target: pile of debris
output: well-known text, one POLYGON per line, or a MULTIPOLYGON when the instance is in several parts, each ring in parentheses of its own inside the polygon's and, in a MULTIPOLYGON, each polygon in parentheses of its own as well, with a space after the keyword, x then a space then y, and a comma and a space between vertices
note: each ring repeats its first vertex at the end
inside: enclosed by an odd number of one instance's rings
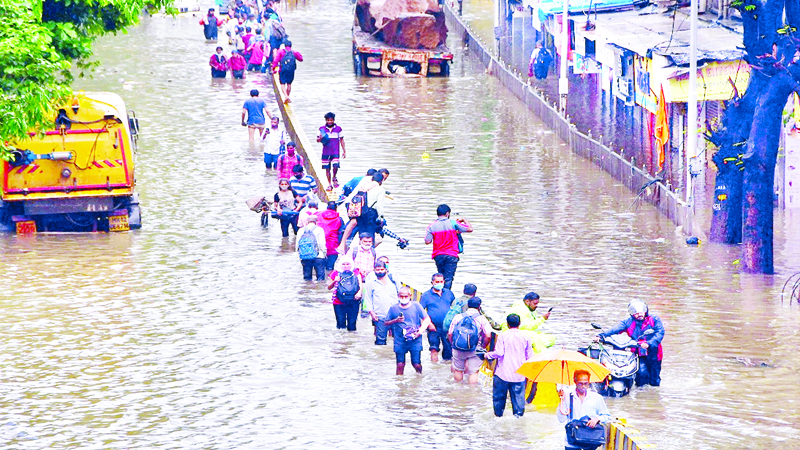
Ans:
POLYGON ((436 0, 358 0, 356 7, 356 20, 362 31, 373 35, 387 44, 393 47, 413 49, 433 49, 445 43, 447 34, 444 13, 436 0))

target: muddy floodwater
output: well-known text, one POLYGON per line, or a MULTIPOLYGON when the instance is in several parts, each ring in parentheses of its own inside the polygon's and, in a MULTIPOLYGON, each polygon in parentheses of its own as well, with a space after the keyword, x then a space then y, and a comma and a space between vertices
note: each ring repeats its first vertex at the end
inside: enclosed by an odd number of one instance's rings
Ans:
MULTIPOLYGON (((205 43, 196 17, 145 18, 139 27, 97 43, 99 66, 94 79, 77 81, 79 89, 118 91, 141 120, 136 172, 143 213, 143 229, 129 233, 0 235, 0 447, 12 449, 65 448, 96 449, 317 449, 392 448, 563 449, 563 430, 551 409, 528 408, 522 419, 493 417, 489 388, 453 384, 448 365, 431 364, 423 352, 424 375, 396 378, 392 348, 372 346, 371 327, 360 320, 356 334, 336 331, 329 293, 321 283, 303 282, 293 236, 283 240, 275 223, 265 230, 243 201, 276 192, 275 172, 265 172, 260 144, 250 145, 240 122, 241 104, 255 87, 274 103, 269 82, 259 74, 242 81, 211 81, 207 61, 215 45, 205 43)), ((469 55, 455 35, 450 37, 455 59, 450 78, 414 79, 354 78, 351 57, 351 6, 342 0, 312 0, 299 5, 281 5, 288 33, 305 60, 299 63, 291 104, 309 134, 322 125, 325 112, 334 111, 346 137, 347 153, 340 179, 362 174, 368 167, 389 167, 387 218, 392 229, 412 242, 406 251, 385 243, 394 277, 424 288, 435 268, 422 237, 441 202, 473 224, 453 287, 475 282, 486 310, 498 320, 512 302, 532 290, 542 295, 541 307, 556 307, 545 328, 567 349, 584 345, 593 336, 590 321, 609 325, 624 317, 628 301, 641 297, 665 322, 663 385, 607 401, 612 414, 625 417, 661 449, 798 448, 800 437, 800 306, 779 301, 783 281, 800 268, 800 236, 790 231, 792 215, 780 216, 775 277, 737 274, 738 249, 708 244, 688 248, 675 226, 590 163, 575 156, 469 55)))

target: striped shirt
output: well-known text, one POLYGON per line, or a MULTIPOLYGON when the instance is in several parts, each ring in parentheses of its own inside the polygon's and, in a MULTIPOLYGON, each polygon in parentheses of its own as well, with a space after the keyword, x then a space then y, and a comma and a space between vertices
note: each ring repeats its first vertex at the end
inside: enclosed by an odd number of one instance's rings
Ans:
POLYGON ((313 190, 318 188, 317 183, 314 178, 310 175, 305 175, 303 178, 299 179, 292 177, 290 181, 290 187, 301 197, 305 197, 313 190))
POLYGON ((319 134, 320 138, 325 132, 330 139, 327 144, 323 144, 322 155, 325 156, 338 156, 340 149, 340 138, 344 137, 340 126, 334 124, 333 128, 329 128, 326 126, 319 127, 319 134))

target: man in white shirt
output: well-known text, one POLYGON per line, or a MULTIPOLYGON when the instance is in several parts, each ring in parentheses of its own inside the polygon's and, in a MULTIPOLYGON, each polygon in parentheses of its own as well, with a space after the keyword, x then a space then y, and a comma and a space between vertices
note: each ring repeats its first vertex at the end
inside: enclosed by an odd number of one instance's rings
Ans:
MULTIPOLYGON (((559 395, 561 402, 557 410, 557 417, 560 423, 565 423, 575 419, 580 419, 587 415, 590 419, 587 424, 590 427, 594 427, 601 423, 606 423, 610 421, 610 414, 604 401, 603 397, 599 394, 589 389, 590 385, 590 375, 588 371, 580 369, 575 371, 573 377, 576 387, 574 392, 559 391, 559 395)), ((574 447, 569 444, 565 437, 565 450, 581 450, 581 447, 574 447)))
POLYGON ((279 124, 280 120, 277 116, 277 114, 273 114, 271 120, 271 126, 264 129, 263 140, 265 141, 264 154, 264 161, 267 169, 277 169, 277 160, 281 153, 281 147, 285 145, 286 141, 286 133, 283 127, 279 124))
POLYGON ((325 262, 327 251, 324 231, 321 227, 317 226, 317 215, 312 215, 308 217, 308 224, 299 230, 297 234, 296 249, 301 259, 304 280, 309 281, 312 279, 312 268, 316 273, 316 281, 325 281, 325 262), (312 237, 315 239, 317 252, 316 257, 312 257, 304 258, 304 253, 306 250, 307 246, 313 246, 313 242, 308 241, 312 237), (307 231, 312 235, 308 238, 304 238, 307 231))

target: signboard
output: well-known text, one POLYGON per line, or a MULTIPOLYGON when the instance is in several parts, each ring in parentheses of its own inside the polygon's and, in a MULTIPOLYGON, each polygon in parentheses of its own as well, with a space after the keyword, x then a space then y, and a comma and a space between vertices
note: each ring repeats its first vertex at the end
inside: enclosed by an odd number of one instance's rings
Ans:
POLYGON ((601 72, 601 66, 594 59, 586 57, 576 52, 574 55, 574 62, 573 73, 578 74, 595 74, 601 72))
POLYGON ((653 114, 657 113, 657 98, 653 91, 659 87, 650 85, 651 75, 652 60, 634 53, 634 80, 635 102, 653 114))
MULTIPOLYGON (((724 62, 711 62, 698 70, 697 79, 697 93, 698 101, 721 101, 730 100, 734 94, 734 90, 729 79, 734 83, 740 96, 744 95, 749 83, 750 73, 750 65, 742 60, 724 62)), ((669 79, 669 89, 665 90, 666 102, 688 102, 689 73, 685 74, 669 79)))

